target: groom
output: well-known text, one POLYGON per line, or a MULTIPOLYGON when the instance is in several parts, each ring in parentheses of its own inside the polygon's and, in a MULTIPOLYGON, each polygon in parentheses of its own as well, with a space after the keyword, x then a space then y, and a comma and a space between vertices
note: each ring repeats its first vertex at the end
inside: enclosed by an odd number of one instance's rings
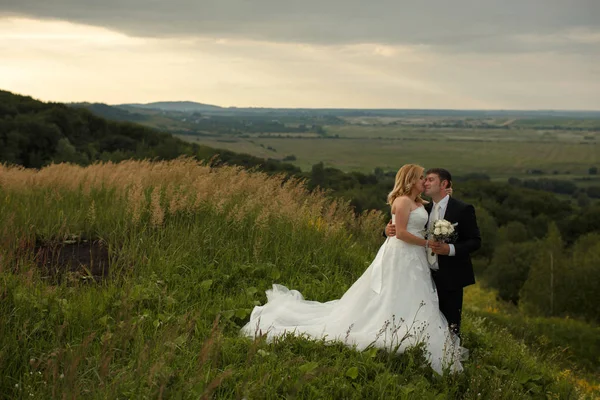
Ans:
MULTIPOLYGON (((446 189, 451 187, 452 181, 450 172, 441 168, 433 168, 426 172, 425 190, 424 194, 432 198, 432 202, 425 206, 430 217, 426 229, 436 220, 445 219, 452 223, 458 223, 455 229, 458 234, 456 241, 452 243, 433 242, 427 250, 432 275, 437 288, 440 310, 446 318, 451 329, 460 336, 460 326, 464 287, 475 283, 474 274, 470 254, 480 248, 481 244, 480 234, 476 219, 475 210, 473 206, 455 199, 446 194, 446 189)), ((386 226, 386 236, 395 236, 395 226, 390 223, 386 226)))

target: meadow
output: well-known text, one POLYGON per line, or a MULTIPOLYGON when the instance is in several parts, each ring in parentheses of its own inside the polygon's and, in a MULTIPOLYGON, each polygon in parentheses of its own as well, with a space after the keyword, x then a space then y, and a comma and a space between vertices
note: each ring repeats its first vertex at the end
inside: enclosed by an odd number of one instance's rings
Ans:
POLYGON ((317 191, 309 192, 301 181, 230 167, 216 168, 185 158, 169 162, 127 161, 82 167, 68 164, 51 165, 39 170, 0 166, 0 393, 8 398, 361 398, 440 399, 591 399, 600 395, 594 361, 578 362, 595 345, 599 327, 573 320, 536 318, 534 321, 496 300, 495 294, 478 286, 470 287, 465 300, 463 343, 471 352, 462 374, 437 376, 425 362, 420 347, 399 355, 372 348, 361 353, 341 344, 328 345, 292 336, 268 343, 238 336, 239 329, 246 321, 253 306, 265 302, 264 291, 276 282, 300 290, 307 298, 322 301, 339 298, 366 268, 381 242, 381 215, 375 210, 356 217, 346 203, 334 200, 317 191), (41 255, 59 252, 73 246, 90 250, 90 255, 105 254, 101 260, 71 252, 50 262, 41 255), (94 253, 91 248, 103 248, 105 253, 94 253))
POLYGON ((493 179, 505 180, 509 177, 531 177, 531 170, 538 170, 548 176, 571 179, 588 176, 589 168, 598 164, 600 152, 600 133, 593 131, 548 130, 527 128, 511 129, 480 129, 425 127, 414 127, 390 124, 383 124, 359 120, 363 123, 329 126, 324 127, 328 135, 321 137, 311 134, 290 136, 286 134, 245 135, 241 137, 202 137, 190 135, 178 135, 184 140, 267 158, 283 159, 292 155, 296 158, 291 162, 305 170, 320 162, 346 172, 351 171, 370 173, 377 167, 387 170, 395 170, 404 163, 412 162, 427 166, 443 166, 457 174, 467 174, 475 171, 487 174, 493 179))

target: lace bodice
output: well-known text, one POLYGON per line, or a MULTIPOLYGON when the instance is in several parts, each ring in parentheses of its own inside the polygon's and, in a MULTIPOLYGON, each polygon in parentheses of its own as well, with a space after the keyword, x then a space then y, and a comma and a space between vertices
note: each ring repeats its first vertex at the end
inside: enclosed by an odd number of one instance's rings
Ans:
MULTIPOLYGON (((423 238, 423 231, 428 220, 428 214, 424 207, 421 206, 411 211, 409 217, 407 225, 407 230, 412 234, 423 238)), ((395 223, 395 216, 396 215, 392 214, 392 223, 396 224, 395 223)))

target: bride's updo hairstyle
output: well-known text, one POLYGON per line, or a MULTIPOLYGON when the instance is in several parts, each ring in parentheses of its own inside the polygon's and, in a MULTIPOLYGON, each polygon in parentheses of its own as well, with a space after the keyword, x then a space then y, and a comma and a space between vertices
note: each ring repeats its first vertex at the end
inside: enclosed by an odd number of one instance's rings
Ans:
MULTIPOLYGON (((394 188, 389 194, 387 200, 390 207, 396 198, 405 195, 409 195, 417 181, 420 179, 424 172, 424 168, 415 164, 406 164, 400 168, 396 175, 394 188)), ((423 203, 424 201, 419 194, 415 200, 418 203, 423 203)))

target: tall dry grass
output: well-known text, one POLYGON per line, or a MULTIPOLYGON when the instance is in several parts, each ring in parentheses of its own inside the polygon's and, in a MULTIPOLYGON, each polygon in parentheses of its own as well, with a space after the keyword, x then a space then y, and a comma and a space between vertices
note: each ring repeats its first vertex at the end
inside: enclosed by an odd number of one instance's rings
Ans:
POLYGON ((271 176, 261 172, 245 170, 241 167, 227 166, 216 168, 190 158, 181 158, 176 160, 161 162, 139 161, 127 161, 119 163, 100 163, 85 167, 67 164, 54 164, 37 171, 15 166, 0 165, 0 189, 7 193, 27 193, 42 191, 46 192, 44 206, 53 200, 61 201, 64 193, 77 194, 89 199, 93 192, 109 191, 116 202, 125 201, 129 222, 138 223, 143 213, 148 214, 152 226, 163 225, 165 215, 190 214, 208 208, 226 216, 227 221, 235 222, 252 215, 257 226, 268 226, 269 221, 282 218, 292 223, 295 227, 307 224, 329 234, 345 231, 369 237, 381 229, 381 214, 375 211, 366 212, 356 217, 347 202, 331 199, 318 190, 310 192, 302 181, 281 175, 271 176))

